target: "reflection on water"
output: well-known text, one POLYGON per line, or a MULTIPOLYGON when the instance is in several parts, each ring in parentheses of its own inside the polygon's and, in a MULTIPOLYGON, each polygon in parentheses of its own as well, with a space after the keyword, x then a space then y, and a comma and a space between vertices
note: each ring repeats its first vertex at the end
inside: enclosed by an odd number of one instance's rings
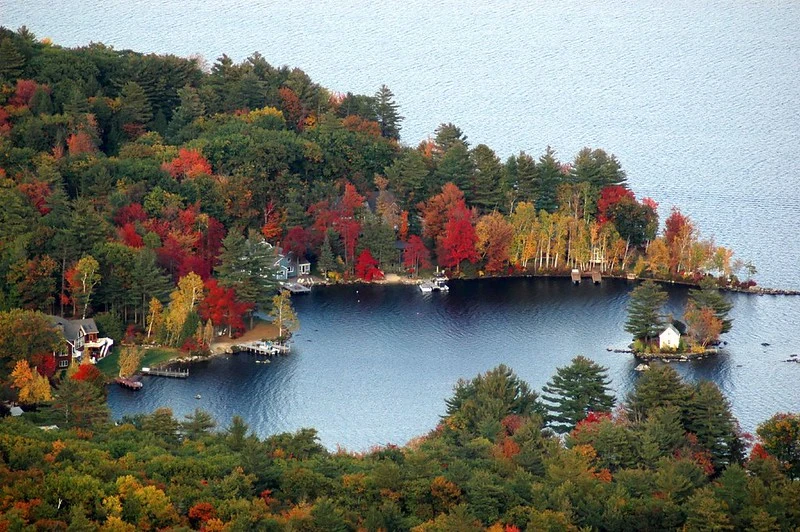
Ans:
MULTIPOLYGON (((258 434, 263 435, 310 426, 318 429, 323 443, 332 448, 338 444, 353 449, 363 449, 375 444, 402 443, 435 427, 457 378, 469 378, 504 362, 538 390, 558 368, 580 353, 607 367, 618 397, 624 397, 638 376, 632 356, 607 351, 626 347, 630 337, 623 331, 628 295, 633 285, 623 281, 605 280, 599 287, 586 282, 577 287, 563 279, 513 279, 452 282, 450 293, 423 294, 414 286, 343 286, 315 289, 312 294, 294 299, 303 326, 295 337, 294 354, 258 365, 251 355, 228 356, 193 366, 189 380, 146 378, 144 391, 135 393, 112 386, 109 399, 115 417, 169 405, 180 417, 198 407, 208 410, 225 426, 234 414, 242 415, 258 434)), ((704 360, 674 365, 689 380, 710 379, 717 383, 732 402, 734 411, 747 431, 776 411, 800 410, 800 365, 782 362, 799 349, 794 345, 800 314, 800 299, 735 295, 734 324, 725 353, 704 360)), ((684 287, 670 287, 669 309, 679 316, 688 292, 684 287)))

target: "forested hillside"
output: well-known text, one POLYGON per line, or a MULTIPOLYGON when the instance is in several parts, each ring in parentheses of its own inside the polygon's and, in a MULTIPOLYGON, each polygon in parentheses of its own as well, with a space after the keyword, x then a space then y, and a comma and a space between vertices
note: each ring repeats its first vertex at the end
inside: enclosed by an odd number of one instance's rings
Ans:
MULTIPOLYGON (((457 125, 441 124, 430 140, 413 147, 400 143, 402 116, 389 88, 381 86, 374 95, 336 94, 316 84, 301 69, 273 66, 257 53, 237 65, 224 55, 209 66, 202 59, 140 54, 96 44, 67 50, 22 30, 0 30, 0 197, 0 308, 24 307, 64 315, 109 312, 142 329, 180 279, 194 272, 205 282, 214 277, 246 306, 269 306, 270 290, 223 274, 233 261, 267 241, 298 259, 311 258, 317 274, 334 278, 376 278, 382 272, 416 273, 437 264, 460 276, 561 272, 573 267, 692 280, 709 273, 728 279, 749 269, 729 251, 701 238, 691 220, 675 209, 660 237, 654 200, 635 198, 619 160, 600 149, 586 148, 566 162, 548 147, 539 158, 522 152, 502 162, 488 145, 472 146, 457 125)), ((253 257, 244 264, 262 264, 253 257)))
POLYGON ((257 439, 238 417, 226 428, 217 427, 208 414, 198 411, 179 422, 167 408, 110 425, 102 417, 74 419, 57 430, 45 431, 28 421, 7 418, 0 423, 0 529, 85 530, 410 530, 426 531, 515 530, 791 530, 800 525, 800 458, 797 454, 800 417, 779 414, 759 427, 759 441, 744 460, 748 435, 741 435, 724 397, 712 383, 685 384, 670 367, 658 367, 644 374, 622 406, 609 413, 613 401, 602 369, 580 357, 552 378, 542 399, 503 365, 470 381, 459 381, 438 428, 402 448, 389 445, 364 453, 330 452, 320 446, 312 429, 257 439), (567 434, 562 442, 552 430, 567 434))

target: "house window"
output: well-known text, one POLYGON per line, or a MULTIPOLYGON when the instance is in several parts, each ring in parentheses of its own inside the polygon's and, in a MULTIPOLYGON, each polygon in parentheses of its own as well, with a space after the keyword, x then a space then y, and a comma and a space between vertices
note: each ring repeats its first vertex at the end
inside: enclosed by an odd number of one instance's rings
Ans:
POLYGON ((67 360, 61 359, 63 360, 59 360, 58 367, 61 368, 66 368, 69 366, 70 362, 71 361, 67 360))

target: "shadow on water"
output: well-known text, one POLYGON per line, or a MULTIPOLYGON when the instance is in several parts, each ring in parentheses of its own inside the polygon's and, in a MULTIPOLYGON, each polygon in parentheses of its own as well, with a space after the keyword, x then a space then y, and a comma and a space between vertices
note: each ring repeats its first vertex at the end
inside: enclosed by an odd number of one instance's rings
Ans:
MULTIPOLYGON (((339 286, 315 289, 311 294, 293 299, 302 324, 290 356, 272 359, 270 364, 256 364, 254 355, 227 356, 193 366, 189 379, 144 378, 145 389, 137 394, 112 386, 108 399, 115 417, 168 405, 180 417, 199 407, 210 411, 224 427, 238 413, 262 436, 303 427, 316 427, 324 444, 331 448, 339 444, 351 449, 364 449, 376 444, 403 443, 434 428, 444 411, 444 401, 459 378, 470 378, 501 363, 509 365, 535 389, 541 389, 558 367, 566 365, 577 354, 585 355, 607 367, 616 395, 622 399, 638 378, 633 356, 607 351, 625 348, 631 340, 623 330, 629 293, 634 284, 610 278, 598 286, 587 281, 576 287, 566 279, 520 278, 451 282, 449 293, 424 294, 414 286, 397 285, 339 286)), ((797 333, 795 316, 800 316, 800 300, 735 295, 734 326, 724 353, 701 360, 673 365, 689 381, 707 379, 717 383, 729 398, 743 426, 749 431, 777 410, 800 410, 798 383, 800 365, 782 362, 794 348, 791 332, 797 333), (759 345, 768 337, 770 346, 759 345)), ((669 310, 679 316, 689 291, 684 287, 669 287, 669 310)))

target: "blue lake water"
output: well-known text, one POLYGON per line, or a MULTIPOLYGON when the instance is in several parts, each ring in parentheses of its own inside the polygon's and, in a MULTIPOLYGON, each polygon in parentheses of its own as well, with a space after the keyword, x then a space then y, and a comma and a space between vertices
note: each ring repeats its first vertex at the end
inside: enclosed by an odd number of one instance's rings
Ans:
MULTIPOLYGON (((293 354, 259 365, 253 355, 240 354, 192 366, 189 380, 144 378, 144 391, 134 392, 111 386, 109 401, 115 416, 169 406, 181 417, 197 407, 209 410, 224 426, 234 414, 242 415, 261 436, 309 426, 318 428, 323 443, 332 448, 338 445, 361 450, 375 444, 403 443, 434 428, 458 377, 469 378, 504 362, 535 388, 540 389, 559 366, 566 365, 576 354, 584 354, 608 368, 617 397, 623 397, 637 377, 633 356, 610 352, 606 348, 623 348, 631 341, 623 329, 630 283, 606 279, 599 287, 587 282, 575 287, 567 280, 542 278, 452 282, 449 294, 422 294, 416 286, 345 286, 314 289, 311 295, 294 298, 302 325, 295 338, 293 354)), ((796 339, 800 298, 735 295, 734 324, 725 353, 697 362, 674 364, 689 380, 712 379, 732 401, 734 412, 748 431, 777 411, 800 410, 800 364, 783 362, 793 354, 800 354, 796 339)), ((678 316, 686 300, 686 289, 671 289, 670 310, 678 316)))
MULTIPOLYGON (((371 93, 383 82, 392 87, 404 117, 402 140, 412 145, 429 136, 440 122, 454 122, 464 130, 472 144, 486 143, 504 157, 523 149, 538 156, 549 143, 566 160, 587 144, 618 155, 637 194, 658 200, 662 218, 677 204, 696 221, 701 231, 759 266, 758 281, 769 286, 800 288, 800 157, 800 2, 711 1, 707 2, 601 1, 473 2, 405 0, 282 2, 275 0, 54 0, 50 2, 0 0, 0 24, 14 28, 25 24, 38 35, 69 46, 101 41, 121 49, 203 56, 210 62, 224 52, 238 61, 258 50, 272 63, 302 67, 315 81, 336 91, 371 93)), ((135 396, 114 388, 109 400, 116 415, 168 404, 181 414, 202 405, 226 423, 233 413, 242 413, 261 435, 302 426, 317 426, 326 444, 360 448, 389 441, 399 443, 434 426, 454 382, 506 361, 537 388, 575 354, 583 353, 608 366, 621 394, 635 378, 631 358, 604 351, 628 342, 622 328, 628 285, 579 286, 553 281, 504 281, 458 285, 443 298, 425 298, 412 287, 332 288, 297 301, 303 323, 294 355, 265 366, 244 357, 213 361, 186 381, 146 380, 147 391, 135 396)), ((800 299, 734 296, 737 304, 728 355, 678 367, 691 378, 712 378, 728 394, 740 419, 749 429, 775 411, 800 408, 799 365, 779 362, 800 349, 800 299)))

